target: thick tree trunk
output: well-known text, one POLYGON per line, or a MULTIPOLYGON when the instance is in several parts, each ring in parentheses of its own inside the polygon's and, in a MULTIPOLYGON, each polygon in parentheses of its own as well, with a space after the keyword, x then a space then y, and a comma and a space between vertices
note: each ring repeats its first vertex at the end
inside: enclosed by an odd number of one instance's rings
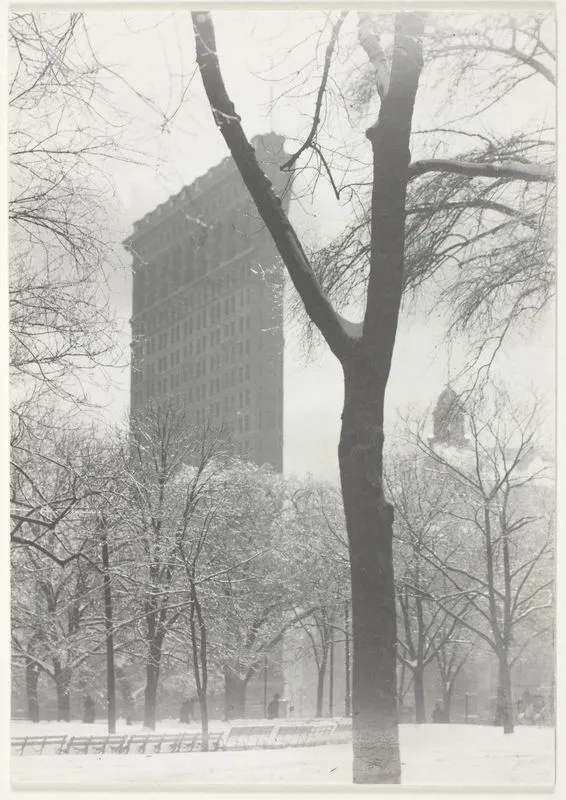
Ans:
POLYGON ((197 61, 212 111, 245 183, 271 235, 309 314, 342 364, 345 375, 345 401, 339 452, 340 471, 349 542, 352 585, 353 695, 354 783, 399 783, 401 778, 396 699, 396 622, 392 551, 393 511, 385 501, 382 484, 383 404, 394 345, 403 285, 405 205, 412 114, 422 63, 423 16, 416 14, 396 14, 392 64, 387 89, 380 92, 382 98, 378 122, 365 132, 372 145, 374 167, 373 175, 370 270, 362 338, 350 335, 322 292, 298 238, 270 184, 258 164, 224 84, 217 57, 213 23, 209 14, 193 11, 192 16, 196 39, 197 61))
POLYGON ((415 722, 418 724, 426 723, 425 693, 424 692, 424 669, 422 665, 418 665, 413 671, 413 687, 415 707, 415 722))
POLYGON ((69 668, 61 666, 59 660, 53 659, 53 671, 56 689, 57 707, 57 721, 71 722, 71 703, 70 694, 71 672, 69 668))
POLYGON ((225 717, 227 720, 236 719, 244 719, 246 715, 246 691, 247 685, 245 680, 227 670, 225 672, 225 717))
POLYGON ((209 720, 207 696, 205 691, 198 691, 197 693, 200 707, 201 725, 202 747, 202 752, 207 752, 209 749, 209 720))
POLYGON ((323 715, 324 687, 326 667, 326 662, 325 659, 317 670, 317 681, 316 704, 316 717, 320 719, 323 715))
POLYGON ((514 714, 512 694, 510 669, 507 663, 505 656, 499 659, 498 701, 498 710, 499 722, 503 727, 504 733, 514 733, 514 714))
POLYGON ((351 715, 351 699, 350 676, 350 644, 349 621, 349 605, 347 601, 345 604, 345 716, 349 718, 351 715))
POLYGON ((117 666, 115 669, 116 677, 119 686, 123 704, 126 721, 126 725, 131 726, 134 720, 134 701, 131 688, 130 681, 128 680, 122 667, 117 666))
POLYGON ((150 645, 150 651, 146 667, 146 683, 144 695, 144 727, 155 730, 157 713, 157 697, 159 680, 161 653, 161 645, 153 641, 150 645))
POLYGON ((32 657, 26 656, 25 676, 28 711, 28 718, 31 722, 38 723, 40 720, 38 687, 39 679, 39 667, 37 663, 32 657))
POLYGON ((350 554, 352 601, 352 630, 353 652, 352 688, 354 762, 353 774, 355 783, 399 783, 401 770, 398 735, 396 669, 396 613, 392 549, 393 527, 393 509, 385 500, 382 485, 383 463, 383 406, 366 381, 369 371, 363 359, 345 369, 345 400, 339 449, 339 461, 350 554))
POLYGON ((444 683, 443 692, 443 707, 445 719, 446 724, 450 722, 451 707, 452 691, 452 683, 448 686, 444 683))

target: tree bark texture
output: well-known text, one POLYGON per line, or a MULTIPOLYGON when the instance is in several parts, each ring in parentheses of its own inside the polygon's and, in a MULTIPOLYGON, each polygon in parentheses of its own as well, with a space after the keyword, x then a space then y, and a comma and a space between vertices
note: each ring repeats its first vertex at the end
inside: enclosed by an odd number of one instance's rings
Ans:
POLYGON ((362 783, 397 783, 400 779, 400 762, 398 738, 396 668, 396 615, 392 563, 392 509, 385 501, 381 485, 381 464, 382 442, 380 414, 371 397, 353 397, 348 379, 339 448, 339 460, 347 528, 350 545, 350 562, 352 593, 352 635, 353 649, 352 694, 354 759, 354 781, 362 783))

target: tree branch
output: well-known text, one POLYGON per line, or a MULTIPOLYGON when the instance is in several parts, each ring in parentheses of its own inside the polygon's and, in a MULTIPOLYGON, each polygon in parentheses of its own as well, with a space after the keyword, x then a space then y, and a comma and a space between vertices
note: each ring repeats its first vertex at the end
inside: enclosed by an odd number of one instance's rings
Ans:
POLYGON ((527 182, 543 182, 547 183, 555 181, 555 170, 553 166, 540 164, 531 164, 514 161, 505 161, 494 163, 455 160, 449 159, 425 159, 413 162, 408 166, 409 180, 429 172, 441 172, 465 175, 471 177, 504 178, 515 180, 523 180, 527 182))
POLYGON ((322 289, 295 231, 282 207, 281 202, 259 164, 253 148, 245 135, 238 115, 225 87, 216 49, 215 35, 211 13, 194 11, 192 15, 196 46, 197 62, 216 125, 219 127, 244 182, 250 193, 258 211, 271 235, 309 316, 322 333, 330 348, 339 360, 343 359, 351 344, 352 340, 322 289))

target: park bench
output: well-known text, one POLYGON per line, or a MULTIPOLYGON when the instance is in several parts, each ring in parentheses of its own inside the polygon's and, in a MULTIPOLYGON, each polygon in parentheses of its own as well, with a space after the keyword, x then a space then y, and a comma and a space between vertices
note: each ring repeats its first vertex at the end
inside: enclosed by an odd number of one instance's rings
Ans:
POLYGON ((350 741, 352 737, 352 722, 349 720, 341 720, 337 722, 331 737, 332 742, 341 743, 350 741))
POLYGON ((336 722, 322 724, 318 723, 313 725, 312 726, 310 735, 306 744, 313 746, 325 744, 329 743, 336 728, 336 722))
POLYGON ((133 734, 128 737, 125 748, 125 752, 142 753, 172 753, 179 752, 179 748, 184 734, 153 734, 147 733, 145 734, 133 734))
POLYGON ((289 725, 285 724, 279 726, 275 732, 272 741, 272 746, 277 747, 302 746, 306 745, 311 734, 313 726, 302 724, 289 725))
MULTIPOLYGON (((199 731, 194 733, 187 733, 181 734, 180 748, 178 752, 189 752, 202 751, 202 735, 199 731)), ((220 731, 210 731, 208 735, 208 751, 218 750, 222 748, 224 733, 220 731)))
POLYGON ((271 743, 271 739, 275 726, 273 725, 259 725, 255 726, 249 725, 244 726, 235 726, 230 729, 224 741, 223 745, 224 749, 245 749, 257 747, 268 747, 271 743))
POLYGON ((63 751, 67 738, 65 735, 37 736, 15 737, 11 738, 11 744, 12 754, 23 755, 26 748, 34 751, 33 754, 40 755, 45 752, 54 753, 59 753, 63 751))
POLYGON ((118 736, 108 735, 110 736, 73 736, 69 737, 66 745, 60 752, 67 754, 75 753, 87 755, 89 751, 98 754, 103 754, 107 752, 114 753, 124 753, 128 737, 126 735, 118 736))

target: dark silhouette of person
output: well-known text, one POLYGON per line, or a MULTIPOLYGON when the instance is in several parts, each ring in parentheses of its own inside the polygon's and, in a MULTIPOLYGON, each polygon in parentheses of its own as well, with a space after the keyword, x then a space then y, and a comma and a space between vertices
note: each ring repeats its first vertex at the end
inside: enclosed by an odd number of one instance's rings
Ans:
POLYGON ((95 704, 93 700, 90 696, 86 696, 84 700, 84 710, 83 723, 91 724, 95 722, 96 711, 95 710, 95 704))
POLYGON ((439 702, 437 702, 433 711, 432 716, 433 723, 444 723, 446 720, 446 716, 444 711, 439 702))
POLYGON ((189 724, 192 720, 194 716, 194 700, 185 699, 182 704, 180 708, 179 721, 184 724, 189 724))
POLYGON ((276 692, 272 701, 268 704, 267 711, 267 715, 268 719, 277 719, 279 716, 279 705, 280 695, 276 692))

